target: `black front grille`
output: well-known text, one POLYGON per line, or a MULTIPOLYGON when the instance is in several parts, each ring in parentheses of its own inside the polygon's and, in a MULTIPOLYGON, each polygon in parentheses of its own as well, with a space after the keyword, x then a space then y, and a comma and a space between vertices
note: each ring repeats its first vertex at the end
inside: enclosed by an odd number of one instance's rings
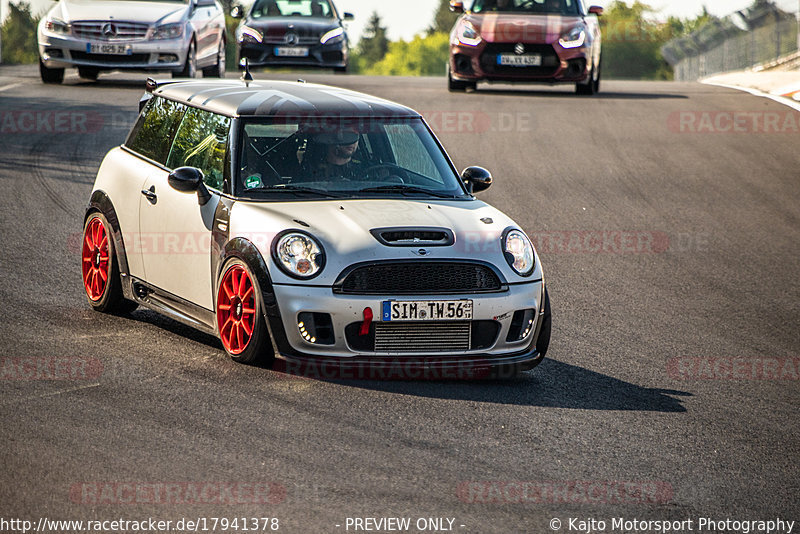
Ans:
POLYGON ((94 54, 78 51, 70 51, 72 59, 77 60, 89 61, 101 63, 122 64, 147 64, 150 58, 150 54, 134 54, 126 55, 104 54, 94 54))
POLYGON ((374 264, 358 267, 347 273, 335 287, 336 292, 352 294, 382 294, 389 295, 466 293, 499 291, 504 287, 497 274, 488 266, 481 264, 462 262, 413 261, 413 262, 374 264))
POLYGON ((495 345, 501 326, 499 322, 491 320, 480 320, 461 322, 372 322, 367 333, 362 332, 362 323, 351 323, 345 329, 345 335, 348 345, 352 350, 363 353, 388 353, 399 354, 423 353, 432 354, 446 352, 485 350, 495 345))
POLYGON ((516 43, 489 43, 480 57, 481 68, 487 74, 531 76, 550 76, 555 74, 560 65, 560 61, 555 51, 551 45, 541 44, 524 44, 524 55, 539 54, 542 58, 542 66, 506 66, 498 64, 497 59, 499 54, 516 54, 516 43))

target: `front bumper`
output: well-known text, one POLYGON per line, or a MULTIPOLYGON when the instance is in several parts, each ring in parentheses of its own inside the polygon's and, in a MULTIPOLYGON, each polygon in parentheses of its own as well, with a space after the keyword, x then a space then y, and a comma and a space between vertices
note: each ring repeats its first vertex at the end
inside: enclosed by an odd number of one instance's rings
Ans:
POLYGON ((498 54, 514 54, 517 43, 489 43, 483 40, 478 46, 470 46, 459 44, 450 44, 450 71, 453 79, 461 81, 475 82, 479 81, 516 82, 571 83, 585 82, 590 75, 592 63, 591 47, 583 47, 572 49, 565 49, 556 42, 552 44, 534 43, 525 44, 526 52, 540 55, 543 63, 538 66, 524 67, 500 66, 497 61, 498 54))
POLYGON ((263 43, 259 44, 247 43, 239 43, 239 59, 247 58, 251 67, 279 66, 331 68, 343 68, 347 66, 348 58, 347 45, 339 43, 331 45, 314 44, 301 46, 308 49, 308 55, 303 57, 279 56, 275 53, 277 48, 287 46, 279 43, 263 43))
POLYGON ((433 295, 404 296, 396 299, 389 296, 336 294, 331 288, 294 285, 273 285, 275 307, 267 310, 267 316, 278 350, 287 362, 287 371, 296 374, 348 378, 390 378, 395 375, 401 378, 478 378, 507 370, 513 372, 530 369, 536 366, 542 358, 535 348, 543 318, 543 283, 539 281, 509 286, 506 292, 439 296, 433 295), (473 315, 471 325, 494 325, 479 343, 474 342, 469 349, 449 350, 445 347, 432 352, 392 350, 375 350, 368 340, 380 323, 381 304, 387 300, 409 301, 456 300, 469 299, 473 301, 473 315), (304 337, 299 326, 301 313, 329 314, 333 334, 325 344, 310 341, 308 334, 304 337), (521 310, 534 310, 535 323, 527 336, 517 341, 508 341, 515 312, 521 310), (367 307, 374 311, 374 319, 369 324, 369 334, 363 334, 363 343, 353 329, 364 322, 364 311, 367 307))
POLYGON ((101 44, 123 45, 129 48, 129 53, 122 55, 89 53, 87 49, 89 41, 67 36, 44 35, 39 33, 39 54, 45 66, 49 68, 90 67, 101 69, 122 69, 156 71, 174 71, 182 69, 185 64, 189 46, 189 42, 184 39, 158 40, 115 41, 101 44))

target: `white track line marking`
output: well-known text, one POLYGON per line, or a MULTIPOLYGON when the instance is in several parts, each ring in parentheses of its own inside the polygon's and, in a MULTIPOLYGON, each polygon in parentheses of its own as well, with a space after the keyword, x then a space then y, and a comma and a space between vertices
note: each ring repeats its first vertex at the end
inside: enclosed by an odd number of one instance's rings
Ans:
POLYGON ((701 83, 709 85, 721 87, 743 91, 759 97, 767 98, 776 102, 792 108, 800 112, 800 102, 796 102, 780 96, 770 94, 756 89, 709 81, 702 81, 701 83))
POLYGON ((90 388, 96 387, 100 385, 100 383, 94 383, 90 384, 67 389, 44 394, 27 397, 13 400, 2 404, 4 406, 21 402, 25 402, 59 395, 77 391, 90 388))
POLYGON ((17 87, 21 86, 24 84, 21 82, 17 83, 15 83, 6 85, 4 86, 0 86, 0 92, 1 92, 17 87))

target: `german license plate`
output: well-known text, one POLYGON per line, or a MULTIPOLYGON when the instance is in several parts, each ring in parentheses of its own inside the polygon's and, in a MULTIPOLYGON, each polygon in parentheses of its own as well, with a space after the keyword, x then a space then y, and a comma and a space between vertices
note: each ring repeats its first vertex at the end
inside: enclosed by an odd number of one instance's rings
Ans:
POLYGON ((457 300, 455 301, 383 301, 382 306, 382 321, 434 321, 457 320, 471 320, 473 316, 473 300, 457 300))
POLYGON ((306 47, 275 47, 275 55, 279 57, 307 57, 309 54, 309 49, 306 47))
POLYGON ((100 43, 86 43, 86 52, 90 54, 99 54, 122 55, 132 55, 132 50, 131 45, 122 44, 100 43))
POLYGON ((542 66, 542 56, 538 54, 530 54, 528 55, 498 55, 497 60, 497 64, 503 66, 519 66, 523 67, 528 66, 542 66))

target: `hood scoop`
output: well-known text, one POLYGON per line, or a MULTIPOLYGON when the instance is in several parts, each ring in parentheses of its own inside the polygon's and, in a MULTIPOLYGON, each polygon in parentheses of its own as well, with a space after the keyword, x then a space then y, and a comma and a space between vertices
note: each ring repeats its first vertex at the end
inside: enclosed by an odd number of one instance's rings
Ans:
POLYGON ((391 228, 381 228, 370 230, 373 236, 383 245, 392 247, 451 246, 455 243, 455 237, 452 230, 444 228, 418 227, 395 227, 391 228))

